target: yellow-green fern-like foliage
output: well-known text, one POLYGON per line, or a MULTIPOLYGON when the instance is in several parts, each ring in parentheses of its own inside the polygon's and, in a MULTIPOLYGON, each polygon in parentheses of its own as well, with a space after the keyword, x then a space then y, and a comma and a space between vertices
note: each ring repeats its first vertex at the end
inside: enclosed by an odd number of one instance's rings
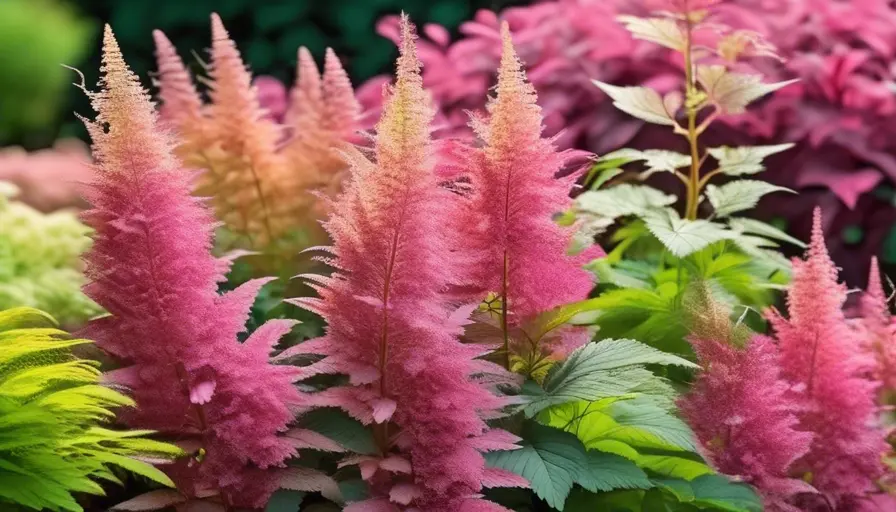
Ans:
POLYGON ((83 294, 80 289, 84 283, 79 256, 90 244, 89 229, 80 223, 73 212, 62 211, 44 214, 23 203, 11 199, 17 192, 14 186, 0 181, 0 309, 21 306, 33 307, 50 313, 64 326, 73 328, 81 325, 90 317, 100 312, 100 308, 83 294))
POLYGON ((182 454, 176 446, 146 438, 150 431, 118 431, 103 426, 114 419, 113 408, 133 406, 131 399, 99 383, 101 375, 97 362, 76 358, 71 351, 73 347, 90 343, 82 339, 72 339, 56 327, 55 321, 47 314, 32 308, 15 308, 0 312, 0 510, 17 510, 82 511, 72 493, 104 494, 99 481, 121 483, 118 477, 123 469, 168 486, 173 485, 167 476, 147 462, 165 462, 182 454))

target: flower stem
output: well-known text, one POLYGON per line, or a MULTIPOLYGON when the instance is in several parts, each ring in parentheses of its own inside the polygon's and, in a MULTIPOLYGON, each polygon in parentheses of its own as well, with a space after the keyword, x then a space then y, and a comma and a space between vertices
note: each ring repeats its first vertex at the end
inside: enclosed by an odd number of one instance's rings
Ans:
POLYGON ((699 134, 696 121, 699 107, 694 100, 697 91, 694 82, 694 69, 692 51, 692 21, 689 15, 686 19, 686 36, 684 52, 686 92, 685 96, 688 122, 686 135, 690 148, 691 163, 687 186, 687 201, 685 209, 685 218, 689 220, 696 220, 698 212, 700 185, 700 168, 701 162, 699 154, 698 143, 699 134))

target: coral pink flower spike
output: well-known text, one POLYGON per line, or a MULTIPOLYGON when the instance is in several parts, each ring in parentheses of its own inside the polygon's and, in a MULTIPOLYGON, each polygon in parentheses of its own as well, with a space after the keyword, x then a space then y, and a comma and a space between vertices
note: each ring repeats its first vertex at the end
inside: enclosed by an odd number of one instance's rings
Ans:
POLYGON ((735 347, 726 340, 690 339, 704 369, 689 392, 679 403, 682 412, 695 434, 707 459, 715 469, 725 474, 741 478, 755 487, 762 497, 765 509, 770 512, 800 512, 791 502, 798 494, 816 491, 808 484, 790 475, 792 463, 807 453, 812 439, 811 432, 798 431, 798 402, 789 394, 789 385, 781 379, 778 356, 774 341, 767 337, 756 335, 742 348, 735 347))
POLYGON ((221 297, 216 291, 229 265, 210 255, 214 218, 202 202, 190 196, 189 174, 171 154, 172 144, 158 122, 153 103, 125 62, 109 26, 105 27, 101 90, 89 95, 98 114, 95 121, 85 121, 93 142, 96 179, 87 196, 93 208, 83 214, 85 222, 95 230, 93 247, 85 256, 89 283, 83 291, 110 313, 90 323, 82 333, 126 367, 111 373, 111 379, 129 387, 138 407, 122 415, 131 427, 157 430, 204 449, 202 458, 186 457, 166 470, 184 494, 192 498, 218 494, 227 505, 238 507, 262 507, 279 484, 277 467, 294 454, 293 446, 277 433, 286 429, 302 397, 292 384, 294 368, 269 364, 268 357, 272 347, 293 323, 277 319, 262 326, 241 344, 236 335, 244 330, 249 308, 264 280, 251 281, 221 297))
POLYGON ((816 208, 810 247, 805 261, 794 260, 793 278, 787 298, 789 319, 772 310, 768 317, 779 343, 782 377, 793 384, 804 404, 799 416, 798 430, 811 431, 815 436, 809 452, 794 464, 797 473, 811 475, 811 483, 832 503, 839 507, 846 507, 876 489, 874 484, 884 473, 882 458, 889 448, 877 423, 875 402, 876 384, 862 376, 868 368, 868 361, 860 350, 858 337, 848 324, 842 309, 846 296, 846 286, 838 282, 838 273, 827 252, 821 227, 821 211, 816 208))
POLYGON ((402 41, 397 66, 397 83, 390 89, 376 133, 373 162, 356 150, 347 155, 352 170, 345 190, 331 206, 331 214, 325 225, 333 242, 330 261, 338 270, 332 277, 306 276, 319 292, 320 298, 297 299, 293 302, 323 316, 329 325, 324 337, 301 344, 281 354, 284 358, 309 351, 327 357, 303 369, 306 376, 316 373, 337 373, 349 375, 349 386, 328 389, 311 396, 315 406, 339 406, 374 429, 381 453, 377 456, 348 459, 344 464, 358 464, 372 491, 369 499, 347 505, 346 512, 412 511, 443 512, 499 511, 504 508, 479 498, 483 481, 494 481, 480 452, 486 449, 511 449, 515 438, 505 432, 490 431, 480 415, 493 413, 503 402, 469 378, 482 364, 473 360, 481 354, 481 348, 459 342, 462 321, 443 293, 457 273, 452 247, 457 247, 459 235, 445 228, 464 199, 441 186, 434 170, 435 149, 430 136, 433 111, 427 92, 423 89, 412 27, 405 16, 402 22, 402 41))

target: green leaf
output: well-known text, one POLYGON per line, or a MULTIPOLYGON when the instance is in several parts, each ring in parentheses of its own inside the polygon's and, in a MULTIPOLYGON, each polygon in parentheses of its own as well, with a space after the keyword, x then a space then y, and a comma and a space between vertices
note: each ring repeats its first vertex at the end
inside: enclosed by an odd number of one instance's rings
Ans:
POLYGON ((695 503, 699 505, 715 507, 722 510, 733 512, 759 512, 763 510, 761 500, 753 489, 747 485, 733 482, 720 475, 713 474, 701 476, 693 480, 691 484, 695 498, 695 503))
POLYGON ((265 508, 265 512, 299 512, 301 504, 304 498, 305 493, 301 491, 297 491, 281 489, 273 494, 269 500, 265 508))
POLYGON ((533 422, 529 422, 524 426, 522 448, 514 450, 489 452, 484 455, 488 466, 508 470, 529 480, 535 494, 553 508, 562 511, 564 507, 564 503, 575 481, 588 472, 588 460, 582 443, 574 436, 566 432, 533 422))
POLYGON ((660 211, 653 211, 643 217, 650 232, 676 257, 683 258, 713 243, 730 238, 734 235, 723 225, 703 220, 689 220, 681 219, 675 211, 668 208, 660 211))
POLYGON ((710 185, 706 186, 706 197, 715 209, 716 215, 725 217, 737 212, 750 209, 756 206, 761 198, 769 193, 781 191, 795 193, 793 190, 758 180, 736 180, 720 186, 710 185))
POLYGON ((588 188, 595 191, 623 172, 618 166, 622 164, 619 159, 611 162, 607 162, 608 168, 599 168, 596 164, 590 171, 585 183, 589 183, 588 188))
POLYGON ((764 159, 770 156, 792 148, 795 144, 790 143, 786 144, 761 146, 729 147, 725 146, 714 148, 708 148, 707 152, 718 161, 720 171, 724 174, 732 176, 755 174, 765 170, 763 163, 764 159))
POLYGON ((682 53, 685 49, 687 39, 685 33, 674 19, 668 18, 642 18, 634 16, 623 15, 615 18, 621 23, 631 32, 634 38, 651 42, 682 53))
POLYGON ((645 87, 619 87, 594 80, 592 82, 612 99, 614 105, 620 110, 639 119, 655 124, 675 126, 674 112, 670 113, 661 96, 655 90, 645 87))
POLYGON ((676 365, 684 367, 697 367, 694 363, 671 354, 660 351, 637 341, 625 339, 617 340, 608 339, 595 343, 591 343, 576 350, 564 361, 551 369, 544 381, 542 392, 530 396, 523 409, 526 415, 530 417, 549 406, 580 400, 590 401, 627 394, 647 382, 659 378, 642 366, 648 364, 676 365))
POLYGON ((697 75, 698 81, 707 95, 710 101, 714 104, 725 114, 738 114, 743 113, 748 105, 760 97, 799 81, 795 79, 771 84, 763 84, 760 75, 752 75, 730 72, 724 65, 698 66, 697 75))
POLYGON ((622 165, 637 161, 644 161, 647 169, 642 175, 643 179, 656 172, 673 172, 680 168, 690 167, 692 160, 691 156, 672 151, 666 150, 651 149, 642 151, 633 149, 624 148, 605 155, 599 162, 603 159, 610 162, 619 163, 616 165, 622 165))
POLYGON ((730 218, 728 222, 730 227, 734 230, 746 233, 760 235, 767 238, 788 242, 801 248, 806 248, 806 244, 800 240, 773 226, 764 222, 749 218, 730 218))
POLYGON ((611 219, 631 215, 641 215, 652 209, 659 208, 673 204, 678 199, 674 196, 668 195, 652 187, 641 185, 622 184, 606 189, 586 192, 577 197, 575 204, 577 210, 594 214, 611 219))
POLYGON ((314 431, 334 441, 350 451, 360 454, 369 455, 377 453, 377 448, 371 431, 362 424, 339 409, 333 408, 322 408, 308 412, 301 417, 298 422, 299 427, 314 431))
POLYGON ((604 453, 594 450, 589 450, 586 455, 587 461, 587 470, 580 475, 576 482, 584 488, 592 492, 609 491, 616 489, 647 489, 653 486, 646 474, 631 461, 623 457, 614 454, 604 453))

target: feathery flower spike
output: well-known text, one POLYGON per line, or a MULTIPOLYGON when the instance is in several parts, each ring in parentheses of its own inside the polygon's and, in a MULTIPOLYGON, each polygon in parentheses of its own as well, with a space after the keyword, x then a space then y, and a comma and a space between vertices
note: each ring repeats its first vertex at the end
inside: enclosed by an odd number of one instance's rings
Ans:
POLYGON ((473 282, 475 291, 472 298, 482 300, 488 292, 495 292, 502 300, 501 317, 511 326, 518 325, 558 306, 585 299, 593 286, 593 277, 581 266, 596 254, 590 250, 575 256, 568 254, 574 229, 559 226, 553 219, 554 214, 566 209, 570 203, 569 191, 574 178, 555 179, 567 155, 556 150, 552 140, 542 137, 542 116, 534 88, 528 83, 512 44, 509 28, 506 23, 502 26, 503 48, 495 96, 488 101, 489 120, 485 121, 474 118, 472 126, 483 143, 483 148, 470 151, 465 164, 474 192, 471 207, 463 211, 459 223, 467 229, 464 246, 479 260, 469 264, 468 284, 473 282))
POLYGON ((281 354, 284 358, 311 350, 326 358, 304 369, 305 374, 338 373, 349 375, 349 386, 322 391, 311 397, 317 406, 340 406, 365 423, 373 424, 381 455, 345 462, 359 464, 372 492, 370 499, 348 505, 348 512, 422 510, 430 512, 495 511, 504 509, 479 498, 483 480, 489 478, 479 447, 497 445, 512 449, 515 437, 499 431, 490 431, 480 415, 492 412, 503 403, 469 377, 480 365, 473 359, 481 354, 481 348, 462 344, 458 338, 466 311, 455 312, 443 293, 452 276, 452 245, 457 244, 457 234, 443 228, 459 204, 458 197, 437 184, 430 124, 434 113, 427 93, 423 88, 412 28, 406 17, 402 21, 403 41, 397 64, 397 81, 390 91, 377 130, 374 162, 355 150, 350 153, 351 173, 346 189, 335 202, 325 226, 333 241, 332 253, 337 271, 331 278, 313 277, 320 299, 297 299, 292 302, 323 315, 328 325, 326 336, 300 345, 281 354))
POLYGON ((159 97, 160 104, 159 113, 160 120, 175 129, 183 139, 179 145, 179 153, 188 156, 200 149, 203 143, 206 120, 203 115, 203 102, 196 89, 191 76, 173 45, 162 31, 154 29, 153 34, 156 51, 159 97))
POLYGON ((689 392, 678 402, 682 413, 692 428, 702 448, 702 452, 713 467, 721 473, 738 477, 756 487, 763 498, 764 505, 769 512, 799 512, 791 503, 796 494, 816 492, 811 486, 789 474, 792 464, 808 451, 812 438, 812 433, 798 431, 797 403, 789 393, 789 385, 781 379, 777 351, 772 339, 758 335, 751 338, 742 349, 724 340, 696 338, 689 339, 704 369, 689 392))
POLYGON ((870 269, 867 288, 861 299, 860 306, 861 317, 860 324, 864 340, 864 349, 870 353, 875 360, 873 376, 881 385, 882 398, 886 401, 887 395, 892 395, 896 390, 896 326, 893 322, 888 303, 888 298, 884 290, 877 258, 873 256, 870 269))
POLYGON ((795 260, 792 280, 787 299, 789 318, 785 318, 773 310, 768 317, 779 343, 782 377, 792 383, 803 403, 798 430, 814 432, 815 436, 809 452, 794 464, 795 473, 811 476, 810 482, 837 508, 875 490, 875 481, 885 474, 881 456, 888 450, 882 429, 877 425, 875 399, 876 385, 862 376, 868 366, 867 360, 860 350, 857 334, 850 327, 841 309, 846 297, 846 287, 838 281, 838 273, 826 249, 822 230, 820 209, 816 209, 810 246, 805 261, 795 260))
POLYGON ((92 321, 82 333, 126 367, 111 373, 111 380, 127 386, 139 407, 122 415, 129 426, 158 430, 202 448, 203 457, 184 459, 166 470, 189 499, 217 493, 227 505, 260 508, 279 484, 279 466, 296 451, 280 433, 294 417, 289 406, 299 406, 302 397, 292 385, 294 368, 269 364, 268 354, 281 335, 290 329, 289 321, 272 321, 259 328, 242 344, 237 341, 257 291, 266 281, 254 280, 220 297, 216 284, 224 280, 227 264, 210 255, 214 219, 201 202, 190 196, 189 176, 171 153, 172 145, 159 123, 150 97, 126 65, 110 28, 105 26, 100 92, 88 93, 97 116, 95 121, 86 121, 96 159, 96 182, 87 193, 92 209, 84 213, 85 222, 95 230, 95 244, 85 256, 87 279, 85 293, 108 311, 109 315, 92 321))

